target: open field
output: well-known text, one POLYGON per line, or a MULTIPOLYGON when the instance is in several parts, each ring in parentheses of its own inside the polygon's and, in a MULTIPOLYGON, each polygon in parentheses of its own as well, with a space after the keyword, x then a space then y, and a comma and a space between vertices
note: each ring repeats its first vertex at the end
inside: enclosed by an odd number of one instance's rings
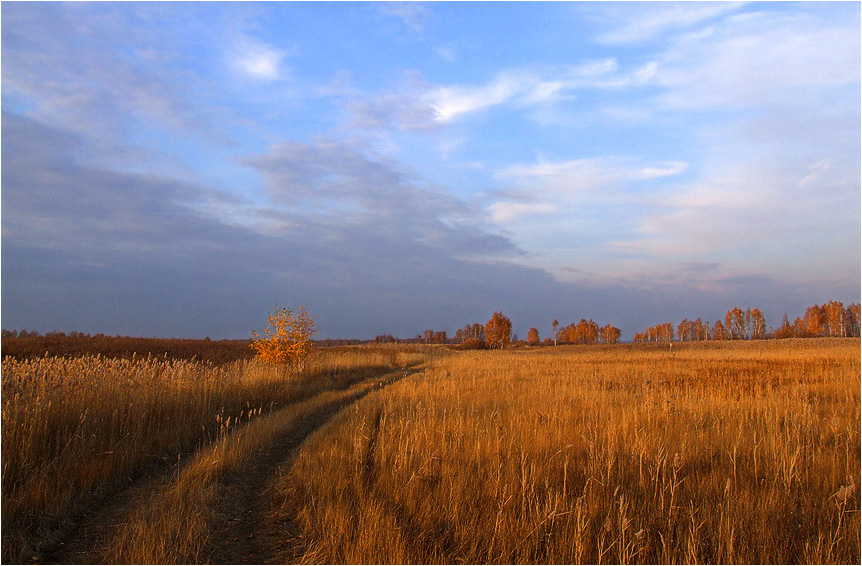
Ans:
POLYGON ((572 347, 460 352, 438 347, 404 352, 392 347, 321 350, 300 370, 290 371, 246 361, 223 365, 158 360, 50 359, 3 362, 3 562, 424 563, 858 563, 860 559, 860 340, 822 339, 659 345, 572 347))
POLYGON ((2 342, 2 356, 18 359, 35 359, 48 355, 57 357, 72 358, 99 355, 103 357, 129 359, 149 356, 166 360, 193 360, 221 364, 250 359, 255 356, 248 340, 219 340, 139 338, 119 336, 87 335, 78 333, 38 335, 4 331, 2 342))

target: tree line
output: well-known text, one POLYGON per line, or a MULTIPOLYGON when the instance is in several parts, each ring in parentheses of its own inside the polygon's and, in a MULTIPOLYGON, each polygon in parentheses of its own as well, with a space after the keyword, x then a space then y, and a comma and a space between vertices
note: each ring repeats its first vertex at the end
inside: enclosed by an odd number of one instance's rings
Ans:
MULTIPOLYGON (((557 319, 552 322, 553 336, 541 340, 538 329, 532 326, 529 330, 525 341, 519 340, 517 334, 513 334, 511 320, 500 312, 496 311, 485 325, 478 323, 468 324, 457 330, 452 338, 448 338, 446 332, 427 330, 415 340, 430 344, 452 344, 461 345, 466 348, 498 348, 515 343, 532 345, 581 344, 595 344, 599 343, 614 344, 619 340, 621 333, 620 329, 610 324, 602 326, 592 320, 581 319, 576 323, 560 328, 557 319)), ((388 341, 391 336, 378 336, 374 342, 388 341)))
MULTIPOLYGON (((821 305, 813 305, 791 323, 786 313, 779 328, 767 328, 765 317, 759 309, 734 307, 726 312, 724 319, 713 321, 683 319, 676 327, 669 322, 655 325, 635 334, 633 341, 637 343, 668 343, 673 341, 686 342, 713 340, 738 340, 860 336, 860 304, 853 303, 845 307, 840 301, 830 301, 821 305)), ((55 355, 76 356, 100 353, 114 357, 130 357, 138 355, 156 355, 171 358, 193 358, 220 363, 251 357, 248 340, 225 340, 153 339, 57 332, 42 335, 35 331, 3 330, 2 335, 2 356, 37 357, 49 352, 55 355)), ((307 340, 317 346, 338 346, 374 343, 443 344, 459 345, 464 349, 502 348, 514 343, 533 345, 582 344, 616 344, 620 338, 620 329, 610 324, 601 326, 591 319, 581 319, 561 328, 558 319, 552 322, 552 334, 542 340, 537 328, 531 326, 523 342, 513 333, 511 320, 497 310, 484 325, 477 322, 464 325, 451 338, 446 331, 427 330, 414 338, 400 339, 388 334, 377 335, 373 340, 341 339, 307 340)))
POLYGON ((602 327, 592 319, 586 320, 582 318, 577 324, 573 323, 563 328, 557 333, 555 324, 555 344, 561 343, 568 344, 595 344, 600 343, 613 344, 617 342, 621 333, 620 329, 609 324, 602 327))
POLYGON ((791 324, 785 313, 781 326, 768 331, 764 314, 757 308, 745 308, 735 307, 727 311, 723 321, 719 319, 712 324, 708 321, 684 319, 675 327, 668 322, 652 326, 641 332, 635 334, 633 341, 645 343, 680 341, 678 342, 716 340, 745 340, 824 337, 860 337, 860 306, 857 302, 845 307, 841 301, 830 301, 821 305, 816 304, 807 308, 804 315, 798 318, 791 324))

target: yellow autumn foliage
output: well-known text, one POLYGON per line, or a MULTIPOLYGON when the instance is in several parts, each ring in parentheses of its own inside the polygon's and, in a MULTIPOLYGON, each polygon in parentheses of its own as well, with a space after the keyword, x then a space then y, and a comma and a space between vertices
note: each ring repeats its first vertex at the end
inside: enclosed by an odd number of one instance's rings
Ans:
POLYGON ((263 335, 259 335, 256 331, 252 331, 252 340, 251 347, 258 353, 258 358, 265 362, 274 364, 297 363, 303 360, 308 354, 312 347, 311 338, 316 332, 314 328, 314 320, 308 313, 304 306, 300 306, 295 314, 290 308, 277 308, 268 317, 268 324, 263 335))

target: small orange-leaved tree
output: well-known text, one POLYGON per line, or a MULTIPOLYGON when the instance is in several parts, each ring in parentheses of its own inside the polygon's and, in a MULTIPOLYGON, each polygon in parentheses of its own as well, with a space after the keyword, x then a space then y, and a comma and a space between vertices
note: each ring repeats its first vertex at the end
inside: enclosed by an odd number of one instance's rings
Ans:
POLYGON ((492 317, 485 325, 485 332, 488 345, 492 348, 497 348, 502 349, 510 343, 512 326, 510 319, 498 311, 495 311, 492 317))
POLYGON ((304 306, 300 306, 295 314, 290 308, 280 308, 276 307, 275 311, 269 315, 267 328, 262 336, 253 331, 251 347, 257 352, 259 358, 264 362, 276 364, 292 363, 297 364, 301 363, 311 350, 311 338, 316 332, 314 328, 314 320, 308 313, 304 306))

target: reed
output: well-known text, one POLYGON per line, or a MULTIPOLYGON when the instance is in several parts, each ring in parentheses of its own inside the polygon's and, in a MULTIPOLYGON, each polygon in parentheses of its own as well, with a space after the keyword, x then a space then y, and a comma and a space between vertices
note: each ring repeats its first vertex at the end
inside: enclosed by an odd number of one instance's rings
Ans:
POLYGON ((373 382, 364 381, 349 388, 323 392, 300 403, 290 405, 238 428, 226 429, 217 441, 198 451, 191 460, 176 473, 167 484, 137 507, 111 537, 102 557, 105 563, 130 564, 208 563, 207 544, 214 530, 224 527, 220 511, 220 501, 230 497, 225 486, 233 478, 258 473, 254 465, 285 436, 319 418, 317 414, 330 407, 338 408, 339 404, 365 393, 375 386, 373 382))
POLYGON ((860 343, 855 340, 838 340, 679 345, 651 348, 625 346, 549 348, 499 352, 461 352, 436 356, 429 370, 368 397, 310 440, 275 490, 271 524, 289 524, 300 532, 300 560, 309 563, 859 563, 860 343))
POLYGON ((396 353, 363 349, 330 349, 314 352, 302 369, 264 364, 253 360, 222 365, 151 358, 115 359, 101 357, 24 359, 3 358, 2 368, 2 512, 4 561, 28 560, 52 539, 54 533, 68 525, 93 501, 138 478, 168 467, 232 429, 287 404, 330 389, 338 389, 388 368, 395 360, 396 353))

